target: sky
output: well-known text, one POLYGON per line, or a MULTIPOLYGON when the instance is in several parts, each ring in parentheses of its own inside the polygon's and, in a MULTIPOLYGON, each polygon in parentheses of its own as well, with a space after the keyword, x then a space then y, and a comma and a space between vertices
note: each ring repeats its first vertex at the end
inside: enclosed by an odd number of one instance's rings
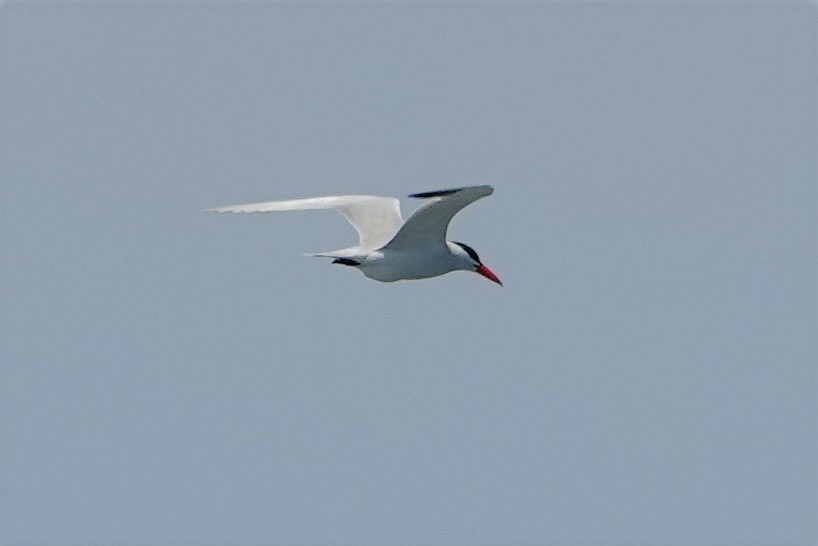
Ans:
POLYGON ((0 511, 5 544, 675 544, 812 544, 816 542, 816 214, 816 11, 813 3, 489 2, 75 2, 6 2, 0 9, 2 21, 2 475, 0 511), (340 215, 325 211, 247 216, 210 215, 203 208, 255 201, 349 193, 394 196, 475 184, 492 184, 496 192, 456 216, 448 235, 473 247, 506 286, 460 271, 430 280, 382 284, 304 253, 346 247, 357 239, 340 215))

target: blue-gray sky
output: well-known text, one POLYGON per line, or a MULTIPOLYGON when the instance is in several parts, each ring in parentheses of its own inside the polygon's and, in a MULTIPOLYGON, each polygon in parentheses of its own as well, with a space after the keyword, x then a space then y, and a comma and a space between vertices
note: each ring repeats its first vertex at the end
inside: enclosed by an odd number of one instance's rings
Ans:
POLYGON ((805 544, 815 542, 815 289, 816 11, 811 3, 206 3, 139 3, 13 3, 2 6, 3 246, 3 524, 6 543, 462 544, 483 543, 805 544), (301 253, 338 248, 356 239, 341 217, 328 212, 229 217, 202 214, 202 208, 250 201, 343 193, 395 195, 487 182, 497 191, 456 217, 449 236, 474 246, 506 288, 464 272, 426 281, 383 284, 301 253))

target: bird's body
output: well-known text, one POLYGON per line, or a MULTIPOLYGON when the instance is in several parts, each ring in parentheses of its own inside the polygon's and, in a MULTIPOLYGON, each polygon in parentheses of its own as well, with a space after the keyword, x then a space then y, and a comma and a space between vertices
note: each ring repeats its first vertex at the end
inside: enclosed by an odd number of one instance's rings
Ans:
POLYGON ((358 267, 366 277, 383 282, 391 282, 399 280, 415 280, 439 276, 460 269, 461 262, 455 253, 458 249, 452 242, 445 247, 440 247, 429 250, 419 249, 393 250, 385 249, 366 251, 351 256, 347 258, 359 263, 358 267))
POLYGON ((427 204, 418 209, 405 223, 402 218, 399 201, 393 198, 363 195, 333 196, 247 204, 215 208, 212 212, 248 213, 299 210, 332 209, 342 213, 359 234, 358 245, 334 251, 309 254, 313 256, 333 258, 335 263, 358 268, 368 278, 384 282, 429 278, 457 270, 474 271, 501 285, 499 279, 481 263, 475 251, 465 244, 445 240, 446 232, 450 219, 468 204, 493 193, 492 186, 475 186, 463 188, 416 194, 409 196, 428 200, 427 204))

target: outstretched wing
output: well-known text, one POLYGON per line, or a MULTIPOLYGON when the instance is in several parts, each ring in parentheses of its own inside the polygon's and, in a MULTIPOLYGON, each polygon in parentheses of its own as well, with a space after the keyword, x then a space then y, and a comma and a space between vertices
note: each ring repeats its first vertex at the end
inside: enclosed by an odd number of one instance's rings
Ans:
POLYGON ((403 225, 391 241, 389 241, 385 248, 396 250, 441 244, 445 245, 447 227, 453 217, 462 209, 480 198, 493 194, 493 187, 486 185, 414 194, 409 196, 431 200, 417 210, 403 225))
POLYGON ((334 209, 341 213, 359 234, 359 246, 368 249, 376 249, 387 243, 400 229, 403 224, 399 201, 393 198, 363 195, 345 195, 255 203, 214 208, 209 212, 226 213, 257 213, 302 210, 334 209))

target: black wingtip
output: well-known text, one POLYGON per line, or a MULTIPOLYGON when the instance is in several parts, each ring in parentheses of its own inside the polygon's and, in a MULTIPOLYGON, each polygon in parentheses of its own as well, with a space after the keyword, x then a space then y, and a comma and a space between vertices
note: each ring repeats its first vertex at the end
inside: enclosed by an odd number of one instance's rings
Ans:
POLYGON ((447 189, 449 190, 444 190, 425 192, 417 193, 409 195, 409 197, 414 198, 426 199, 427 198, 439 197, 454 194, 461 190, 459 189, 447 189))

